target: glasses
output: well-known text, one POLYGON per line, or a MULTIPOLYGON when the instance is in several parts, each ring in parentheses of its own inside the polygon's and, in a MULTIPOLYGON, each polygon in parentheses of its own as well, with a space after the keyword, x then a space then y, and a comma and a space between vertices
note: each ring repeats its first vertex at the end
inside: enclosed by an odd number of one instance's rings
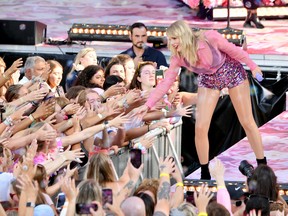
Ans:
POLYGON ((231 204, 235 205, 237 207, 241 206, 243 201, 241 200, 237 200, 235 201, 231 201, 231 204))

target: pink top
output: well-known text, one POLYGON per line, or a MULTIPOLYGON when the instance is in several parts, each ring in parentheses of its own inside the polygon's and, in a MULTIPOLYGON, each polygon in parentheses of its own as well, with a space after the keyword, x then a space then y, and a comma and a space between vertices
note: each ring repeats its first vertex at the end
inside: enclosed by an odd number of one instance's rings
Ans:
POLYGON ((183 58, 175 56, 171 57, 170 65, 169 69, 165 73, 165 78, 157 86, 152 92, 147 100, 146 104, 150 109, 157 103, 170 88, 174 82, 178 74, 180 67, 184 67, 198 74, 213 74, 222 66, 225 61, 227 55, 242 63, 244 63, 253 71, 257 66, 249 57, 248 53, 243 50, 235 45, 224 38, 221 34, 214 30, 209 30, 204 32, 205 37, 207 41, 199 41, 197 53, 199 61, 197 62, 195 66, 191 66, 187 60, 183 58), (213 49, 210 48, 212 45, 213 49))

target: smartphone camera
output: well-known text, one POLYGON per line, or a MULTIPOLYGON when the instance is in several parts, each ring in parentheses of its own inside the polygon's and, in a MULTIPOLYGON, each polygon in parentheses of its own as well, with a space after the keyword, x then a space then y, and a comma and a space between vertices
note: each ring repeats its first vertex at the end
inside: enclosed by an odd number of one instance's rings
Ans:
POLYGON ((132 165, 136 168, 139 168, 141 166, 142 162, 142 153, 140 149, 131 149, 130 152, 130 156, 132 165))
POLYGON ((155 79, 156 77, 156 85, 158 85, 164 78, 164 71, 160 69, 158 69, 157 71, 156 69, 155 77, 156 75, 155 79))
POLYGON ((90 214, 90 208, 91 208, 95 211, 99 210, 98 209, 98 205, 94 203, 86 204, 88 203, 77 203, 76 206, 76 213, 79 214, 90 214))
POLYGON ((186 191, 186 202, 188 202, 195 206, 194 193, 194 191, 186 191))
POLYGON ((102 191, 102 204, 105 208, 106 203, 108 203, 112 205, 113 205, 113 194, 112 189, 108 188, 103 188, 102 191))
POLYGON ((65 199, 65 194, 63 193, 59 193, 57 196, 56 209, 60 211, 62 208, 65 202, 66 198, 65 199))

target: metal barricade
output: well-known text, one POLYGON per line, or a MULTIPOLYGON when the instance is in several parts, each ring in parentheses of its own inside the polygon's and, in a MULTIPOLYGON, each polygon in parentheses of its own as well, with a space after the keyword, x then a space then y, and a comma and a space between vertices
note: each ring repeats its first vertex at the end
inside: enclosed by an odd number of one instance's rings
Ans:
MULTIPOLYGON (((159 178, 159 158, 162 157, 162 158, 170 155, 174 157, 176 165, 178 166, 182 175, 183 175, 183 171, 181 163, 181 140, 182 122, 181 120, 174 125, 168 134, 165 129, 156 128, 145 135, 146 136, 153 136, 157 137, 152 147, 148 149, 146 154, 142 154, 142 162, 144 163, 144 167, 142 175, 143 178, 159 178)), ((129 155, 129 149, 126 147, 123 148, 122 147, 116 156, 112 151, 110 154, 111 160, 113 161, 115 176, 121 176, 126 166, 129 155)))

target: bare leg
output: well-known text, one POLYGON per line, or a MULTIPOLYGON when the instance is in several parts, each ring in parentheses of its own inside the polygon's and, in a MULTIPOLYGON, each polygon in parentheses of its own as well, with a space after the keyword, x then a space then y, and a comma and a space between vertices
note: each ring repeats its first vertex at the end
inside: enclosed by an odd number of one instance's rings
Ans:
POLYGON ((220 91, 201 87, 201 88, 198 89, 197 104, 196 118, 195 133, 195 143, 198 156, 201 165, 206 164, 209 162, 209 147, 208 132, 210 125, 211 119, 218 101, 220 95, 220 91))
POLYGON ((255 154, 257 159, 263 159, 264 157, 264 152, 263 148, 262 141, 259 131, 254 119, 252 112, 252 108, 250 96, 250 91, 249 84, 248 80, 245 80, 244 82, 237 86, 231 89, 229 89, 229 94, 233 105, 236 111, 239 120, 246 133, 248 140, 255 154))

